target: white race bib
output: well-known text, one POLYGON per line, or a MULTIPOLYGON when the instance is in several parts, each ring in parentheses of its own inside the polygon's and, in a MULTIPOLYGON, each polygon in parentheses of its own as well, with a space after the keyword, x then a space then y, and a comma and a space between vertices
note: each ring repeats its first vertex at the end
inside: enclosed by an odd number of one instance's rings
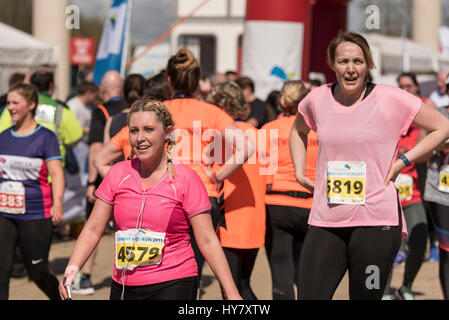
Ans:
POLYGON ((152 230, 138 229, 126 229, 128 230, 118 231, 115 234, 115 240, 116 252, 115 256, 116 266, 119 269, 125 269, 132 270, 137 267, 151 265, 160 264, 162 260, 162 252, 165 241, 165 233, 150 231, 152 230))
POLYGON ((398 190, 399 198, 401 200, 410 200, 412 199, 413 189, 413 179, 411 176, 404 174, 399 174, 396 179, 394 183, 398 190))
POLYGON ((361 161, 330 161, 326 163, 326 171, 327 191, 328 203, 333 204, 346 204, 361 205, 365 204, 366 169, 366 163, 361 161))
POLYGON ((7 181, 0 183, 0 212, 11 214, 25 214, 26 209, 25 206, 25 188, 21 182, 15 181, 7 181))

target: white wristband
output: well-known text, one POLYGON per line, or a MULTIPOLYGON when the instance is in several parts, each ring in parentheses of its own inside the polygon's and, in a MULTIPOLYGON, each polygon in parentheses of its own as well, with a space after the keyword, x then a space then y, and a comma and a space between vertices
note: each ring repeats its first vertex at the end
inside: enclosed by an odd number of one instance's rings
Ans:
POLYGON ((64 277, 66 278, 65 285, 73 285, 75 281, 75 279, 80 270, 79 269, 76 265, 68 265, 64 273, 64 277))

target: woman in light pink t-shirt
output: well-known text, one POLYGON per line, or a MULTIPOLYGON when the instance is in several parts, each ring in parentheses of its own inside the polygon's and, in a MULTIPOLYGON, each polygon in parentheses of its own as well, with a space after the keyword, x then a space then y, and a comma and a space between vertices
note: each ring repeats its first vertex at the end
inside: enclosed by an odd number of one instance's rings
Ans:
POLYGON ((290 137, 290 146, 297 181, 314 193, 313 202, 309 220, 310 227, 303 245, 299 270, 299 299, 331 299, 347 269, 349 273, 350 299, 380 299, 401 241, 401 233, 406 234, 406 228, 394 183, 395 178, 404 167, 432 150, 449 136, 449 121, 432 108, 423 104, 420 99, 395 87, 367 82, 366 78, 368 71, 374 67, 368 44, 362 36, 354 33, 342 32, 330 42, 328 49, 328 63, 335 72, 337 83, 323 85, 309 93, 298 106, 298 112, 290 137), (397 147, 400 136, 405 134, 412 123, 424 128, 431 133, 401 158, 397 160, 397 147), (310 129, 317 132, 319 146, 317 158, 315 184, 305 176, 305 158, 307 146, 307 135, 310 129))
POLYGON ((222 285, 225 297, 232 299, 241 299, 233 280, 221 246, 212 226, 210 215, 211 206, 205 187, 200 178, 193 170, 180 164, 174 164, 171 159, 165 152, 166 144, 170 153, 174 144, 170 138, 174 128, 172 117, 165 105, 156 100, 142 99, 133 103, 128 116, 130 143, 137 158, 117 163, 109 169, 102 183, 96 192, 97 200, 91 215, 79 237, 59 287, 62 300, 68 298, 66 286, 73 284, 76 274, 90 256, 97 245, 112 214, 116 223, 115 242, 115 255, 110 300, 182 299, 186 300, 195 299, 198 287, 198 274, 196 260, 191 246, 189 231, 191 225, 200 250, 222 285))

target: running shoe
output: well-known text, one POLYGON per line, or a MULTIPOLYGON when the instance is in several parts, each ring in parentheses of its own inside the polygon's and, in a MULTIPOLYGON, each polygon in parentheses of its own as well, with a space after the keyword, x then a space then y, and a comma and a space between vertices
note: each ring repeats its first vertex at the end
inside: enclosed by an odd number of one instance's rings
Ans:
POLYGON ((82 275, 84 274, 80 273, 76 277, 74 285, 72 287, 72 292, 73 294, 84 295, 92 295, 96 292, 93 286, 91 281, 90 276, 82 275))
POLYGON ((407 255, 404 251, 400 250, 397 255, 394 262, 395 265, 398 265, 402 263, 407 259, 407 255))
POLYGON ((414 296, 410 288, 403 286, 401 286, 396 292, 396 296, 401 300, 415 300, 414 296))
POLYGON ((397 300, 395 295, 393 294, 386 294, 382 296, 382 300, 397 300))
POLYGON ((432 246, 430 250, 430 253, 428 261, 430 262, 435 261, 439 261, 439 246, 437 245, 433 246, 432 246))

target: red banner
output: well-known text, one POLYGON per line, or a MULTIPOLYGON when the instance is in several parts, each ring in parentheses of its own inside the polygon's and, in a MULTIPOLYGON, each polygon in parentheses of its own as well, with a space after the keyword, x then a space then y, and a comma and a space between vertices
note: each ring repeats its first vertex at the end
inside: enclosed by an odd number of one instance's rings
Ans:
POLYGON ((95 61, 94 53, 95 47, 95 42, 93 37, 71 37, 70 48, 70 63, 73 65, 93 65, 95 61))

